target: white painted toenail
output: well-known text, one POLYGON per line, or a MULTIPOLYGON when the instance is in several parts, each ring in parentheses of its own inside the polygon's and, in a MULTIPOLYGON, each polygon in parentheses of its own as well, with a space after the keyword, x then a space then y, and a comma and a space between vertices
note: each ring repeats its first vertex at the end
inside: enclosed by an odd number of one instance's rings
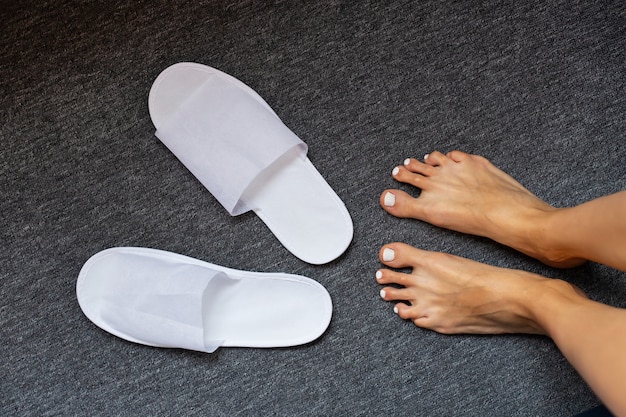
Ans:
POLYGON ((425 154, 424 156, 424 160, 426 160, 429 156, 429 154, 425 154))
POLYGON ((393 193, 389 192, 387 192, 384 197, 384 201, 383 202, 385 206, 389 207, 393 207, 395 204, 395 196, 393 193))
POLYGON ((405 159, 403 164, 406 166, 408 166, 410 163, 410 159, 408 158, 406 159, 405 159))
POLYGON ((392 171, 392 175, 394 176, 398 175, 399 171, 399 167, 395 167, 392 171))
POLYGON ((385 248, 383 252, 383 261, 390 262, 388 261, 393 261, 395 257, 395 251, 389 248, 385 248))
POLYGON ((395 314, 398 314, 398 310, 397 306, 394 306, 393 310, 395 314))
POLYGON ((376 275, 376 279, 380 280, 382 277, 382 273, 381 271, 377 271, 375 277, 376 275))
POLYGON ((380 297, 384 299, 386 295, 386 294, 385 290, 380 290, 380 297))

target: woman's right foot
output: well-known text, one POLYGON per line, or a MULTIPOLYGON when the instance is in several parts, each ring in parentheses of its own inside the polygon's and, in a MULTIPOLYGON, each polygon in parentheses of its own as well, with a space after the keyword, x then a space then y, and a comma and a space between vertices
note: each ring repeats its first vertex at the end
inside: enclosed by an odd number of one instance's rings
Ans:
POLYGON ((408 158, 403 165, 393 170, 393 177, 398 181, 412 185, 421 190, 420 196, 416 198, 400 190, 387 190, 382 193, 380 203, 385 210, 396 217, 417 219, 442 227, 461 232, 487 237, 511 247, 554 267, 573 267, 583 263, 584 259, 570 257, 551 245, 549 228, 551 219, 559 210, 542 201, 510 176, 482 157, 457 151, 453 151, 445 155, 439 152, 434 152, 426 156, 423 162, 408 158))

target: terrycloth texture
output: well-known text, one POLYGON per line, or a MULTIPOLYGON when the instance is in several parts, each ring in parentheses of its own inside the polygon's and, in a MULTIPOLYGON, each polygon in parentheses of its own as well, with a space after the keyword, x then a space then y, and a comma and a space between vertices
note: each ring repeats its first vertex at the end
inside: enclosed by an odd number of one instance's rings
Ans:
POLYGON ((580 1, 480 2, 288 2, 212 1, 99 3, 62 1, 1 1, 0 76, 0 245, 0 415, 282 415, 571 416, 599 403, 554 345, 546 338, 522 336, 493 337, 443 336, 401 321, 379 297, 375 275, 379 245, 395 239, 427 249, 449 252, 491 264, 523 269, 565 279, 583 288, 593 299, 626 308, 626 274, 594 264, 567 271, 554 270, 488 240, 442 230, 420 222, 389 217, 377 204, 381 190, 395 186, 389 172, 407 157, 457 148, 487 156, 547 202, 563 207, 626 188, 626 3, 620 0, 580 1), (202 62, 233 75, 255 89, 308 146, 316 167, 349 208, 356 230, 349 250, 332 264, 314 267, 287 253, 252 212, 232 219, 154 135, 146 103, 149 89, 160 70, 178 61, 202 62), (145 246, 172 251, 236 269, 295 273, 316 279, 328 289, 334 301, 333 320, 325 336, 309 346, 281 349, 224 349, 210 355, 185 351, 160 350, 128 343, 97 329, 81 313, 73 291, 80 267, 94 253, 111 246, 145 246))

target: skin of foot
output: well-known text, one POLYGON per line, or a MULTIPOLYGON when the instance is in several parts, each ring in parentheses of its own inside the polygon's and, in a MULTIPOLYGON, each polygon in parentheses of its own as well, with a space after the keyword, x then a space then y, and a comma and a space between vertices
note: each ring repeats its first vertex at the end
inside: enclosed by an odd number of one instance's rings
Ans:
MULTIPOLYGON (((417 326, 447 334, 470 333, 476 334, 529 333, 548 335, 553 340, 567 359, 614 414, 626 416, 626 397, 622 394, 626 388, 626 310, 605 305, 591 300, 578 288, 562 280, 551 279, 527 272, 494 267, 451 255, 425 251, 400 243, 384 245, 379 254, 380 261, 390 269, 377 270, 376 279, 383 287, 380 292, 382 299, 395 303, 394 310, 401 318, 410 320, 417 326), (397 272, 396 268, 411 268, 411 273, 397 272)), ((415 186, 422 191, 417 199, 400 190, 385 190, 379 201, 387 212, 398 217, 419 219, 441 227, 490 238, 557 267, 571 267, 588 259, 626 272, 626 190, 598 198, 571 208, 557 209, 540 200, 511 177, 482 157, 454 151, 444 155, 436 151, 424 158, 424 162, 408 159, 391 173, 396 180, 415 186)))
POLYGON ((378 255, 382 263, 393 269, 382 269, 376 272, 377 282, 383 286, 380 295, 384 300, 395 302, 394 310, 401 318, 411 320, 416 326, 447 334, 497 334, 508 333, 549 334, 537 317, 535 308, 550 297, 564 297, 578 303, 587 299, 581 290, 561 280, 551 279, 527 272, 490 266, 448 254, 421 250, 402 243, 393 243, 383 247, 378 255), (412 273, 403 273, 392 270, 399 268, 412 268, 412 273))
POLYGON ((447 334, 491 334, 518 333, 541 334, 552 338, 563 354, 613 413, 626 416, 626 397, 622 394, 626 388, 626 310, 612 307, 591 300, 578 288, 562 280, 546 278, 532 273, 490 266, 448 254, 421 250, 402 243, 392 243, 382 247, 379 253, 380 261, 389 268, 377 270, 376 281, 383 286, 379 294, 384 300, 395 303, 394 310, 401 318, 412 321, 416 326, 447 334), (411 268, 411 273, 397 272, 397 268, 411 268))
POLYGON ((380 197, 380 204, 389 213, 397 217, 418 219, 437 226, 489 238, 520 251, 553 267, 573 267, 585 262, 557 246, 552 237, 553 218, 560 211, 538 198, 510 176, 496 167, 485 158, 458 151, 453 151, 445 155, 437 151, 426 156, 423 162, 412 158, 406 159, 403 165, 395 168, 392 173, 393 178, 422 190, 417 198, 401 190, 385 190, 380 197))

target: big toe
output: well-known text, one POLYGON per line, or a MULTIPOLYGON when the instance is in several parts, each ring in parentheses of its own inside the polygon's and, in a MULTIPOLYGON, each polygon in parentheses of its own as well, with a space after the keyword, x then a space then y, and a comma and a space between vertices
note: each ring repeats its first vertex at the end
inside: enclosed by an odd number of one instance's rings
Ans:
POLYGON ((389 213, 397 217, 404 218, 420 218, 420 208, 418 200, 402 190, 385 190, 380 197, 380 206, 389 213))
POLYGON ((379 258, 382 263, 392 268, 402 268, 409 267, 414 268, 418 266, 420 257, 427 255, 427 252, 404 243, 396 242, 385 245, 379 250, 379 258))

